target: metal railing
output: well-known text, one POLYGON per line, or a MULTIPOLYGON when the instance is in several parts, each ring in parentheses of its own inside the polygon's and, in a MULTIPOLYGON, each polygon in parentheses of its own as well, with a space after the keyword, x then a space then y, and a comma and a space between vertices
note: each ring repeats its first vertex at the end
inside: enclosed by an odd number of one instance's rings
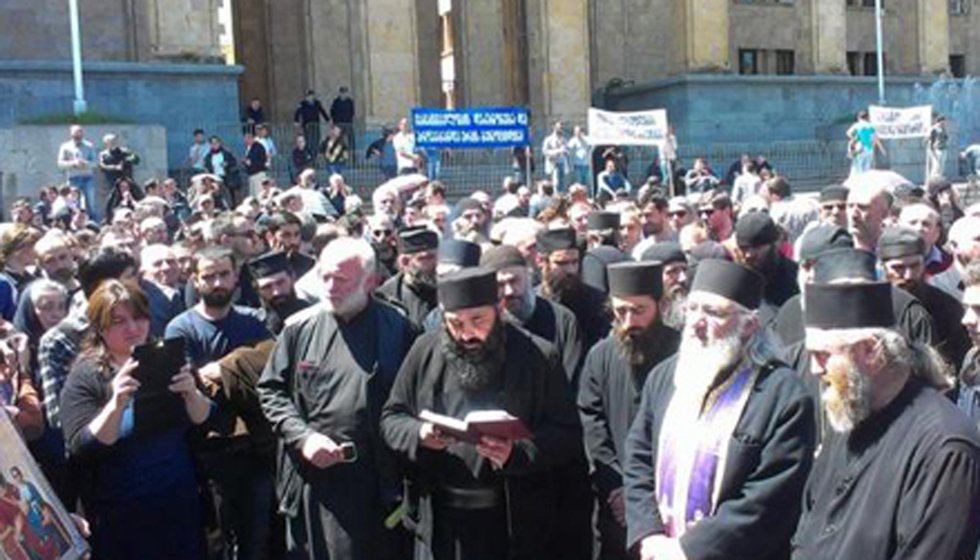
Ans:
MULTIPOLYGON (((705 158, 721 179, 730 165, 744 154, 764 156, 777 173, 787 177, 795 187, 801 190, 811 190, 846 179, 851 162, 847 157, 847 143, 844 139, 830 141, 812 140, 738 143, 682 144, 678 147, 678 165, 688 169, 697 157, 705 158)), ((480 189, 494 194, 498 192, 504 178, 515 174, 512 149, 477 149, 473 150, 441 150, 438 178, 446 184, 449 196, 454 199, 480 189)), ((367 131, 357 127, 351 161, 342 173, 350 186, 362 197, 369 197, 373 189, 386 180, 378 157, 367 159, 365 153, 369 145, 380 137, 380 130, 367 131)), ((298 129, 293 123, 268 124, 278 154, 272 159, 269 174, 282 186, 288 186, 295 175, 291 162, 291 154, 298 129)), ((889 160, 901 168, 895 170, 910 172, 909 179, 920 180, 925 154, 921 147, 893 145, 889 160)), ((631 146, 625 148, 628 156, 628 175, 634 186, 644 182, 647 170, 658 154, 655 148, 631 146)), ((243 152, 242 136, 243 128, 241 122, 204 126, 207 135, 216 134, 222 137, 226 146, 239 158, 243 152)), ((545 133, 534 133, 534 180, 545 178, 543 158, 539 147, 545 133)), ((193 171, 182 165, 172 169, 173 176, 185 184, 193 171)), ((318 180, 323 184, 329 175, 323 157, 319 155, 317 161, 318 180)), ((190 144, 187 140, 179 150, 182 162, 190 144)), ((186 139, 198 125, 188 124, 186 139)), ((321 125, 320 138, 326 138, 327 126, 321 125)))

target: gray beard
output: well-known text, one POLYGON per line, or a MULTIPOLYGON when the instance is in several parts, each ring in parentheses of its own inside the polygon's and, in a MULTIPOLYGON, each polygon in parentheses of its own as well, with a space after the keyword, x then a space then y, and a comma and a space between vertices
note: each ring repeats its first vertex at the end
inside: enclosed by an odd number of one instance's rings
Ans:
POLYGON ((667 326, 679 331, 683 330, 685 323, 686 304, 687 302, 687 294, 675 292, 665 295, 661 302, 662 322, 667 326))

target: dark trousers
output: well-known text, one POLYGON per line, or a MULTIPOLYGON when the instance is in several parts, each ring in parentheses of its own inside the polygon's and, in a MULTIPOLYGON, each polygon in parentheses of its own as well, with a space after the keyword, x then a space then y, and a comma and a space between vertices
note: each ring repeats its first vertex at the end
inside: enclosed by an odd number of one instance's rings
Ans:
MULTIPOLYGON (((470 510, 447 508, 433 505, 434 521, 432 539, 431 556, 433 560, 506 560, 508 556, 507 512, 504 505, 488 509, 470 510)), ((417 554, 415 558, 425 558, 427 554, 417 554)))
POLYGON ((238 451, 209 453, 202 461, 208 483, 218 514, 218 522, 222 536, 223 558, 230 560, 262 560, 273 557, 273 552, 278 550, 280 555, 283 547, 273 543, 272 539, 282 539, 282 529, 272 532, 275 523, 273 474, 267 461, 248 452, 238 451))

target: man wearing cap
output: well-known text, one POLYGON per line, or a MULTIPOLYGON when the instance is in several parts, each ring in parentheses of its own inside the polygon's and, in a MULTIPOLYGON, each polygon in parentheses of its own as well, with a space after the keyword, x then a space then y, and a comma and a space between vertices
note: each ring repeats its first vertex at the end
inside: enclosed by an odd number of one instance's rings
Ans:
POLYGON ((485 224, 487 220, 487 214, 479 200, 472 197, 467 197, 460 200, 455 207, 455 218, 451 225, 452 232, 452 236, 478 243, 483 243, 486 239, 486 229, 485 224))
POLYGON ((788 300, 799 292, 797 281, 798 269, 796 263, 785 257, 778 249, 783 234, 770 216, 763 212, 754 212, 742 217, 736 225, 736 240, 743 263, 763 276, 765 280, 762 303, 759 310, 760 320, 764 327, 773 322, 781 306, 788 300))
POLYGON ((588 214, 586 218, 587 230, 586 236, 587 242, 587 249, 590 250, 600 246, 606 246, 619 247, 620 236, 619 232, 621 220, 619 212, 605 211, 595 211, 588 214))
POLYGON ((280 251, 273 251, 253 259, 248 263, 265 315, 265 323, 270 332, 278 336, 289 317, 313 304, 313 302, 299 297, 295 290, 295 276, 286 254, 280 251))
POLYGON ((848 189, 842 185, 832 185, 822 189, 819 195, 820 213, 820 221, 841 227, 847 227, 847 203, 848 189))
POLYGON ((387 299, 395 301, 405 308, 411 321, 420 328, 429 312, 436 307, 437 303, 435 286, 436 282, 436 255, 439 243, 438 234, 423 227, 403 229, 398 233, 399 247, 398 265, 400 270, 397 274, 386 281, 377 291, 387 299))
POLYGON ((887 280, 895 286, 909 293, 919 300, 932 317, 935 334, 934 346, 952 367, 958 367, 970 346, 969 338, 961 323, 963 308, 959 301, 945 292, 926 283, 924 256, 925 242, 919 233, 914 230, 902 227, 886 228, 880 237, 878 256, 887 280))
POLYGON ((382 415, 381 428, 384 441, 410 466, 411 491, 406 498, 406 524, 416 532, 416 558, 439 560, 525 559, 532 560, 551 558, 549 544, 555 522, 556 485, 551 475, 555 467, 568 462, 581 448, 581 433, 560 360, 551 344, 503 321, 499 305, 497 280, 494 271, 477 266, 439 279, 438 294, 444 329, 420 336, 404 361, 382 415), (419 417, 423 410, 460 419, 477 410, 503 410, 520 420, 532 435, 528 438, 509 439, 484 435, 474 444, 454 439, 419 417))
POLYGON ((660 318, 659 302, 663 294, 663 265, 659 262, 629 262, 609 266, 610 300, 614 315, 613 332, 591 349, 586 359, 578 399, 578 406, 583 425, 585 446, 591 466, 593 486, 598 507, 596 527, 599 544, 599 560, 609 560, 634 558, 627 553, 625 508, 622 466, 625 462, 625 442, 628 430, 636 414, 643 386, 651 370, 677 350, 680 340, 679 333, 663 324, 660 318))
POLYGON ((762 299, 762 279, 754 270, 726 261, 711 259, 700 262, 688 301, 688 318, 677 355, 655 367, 644 386, 640 407, 627 438, 624 468, 628 546, 639 550, 641 560, 731 558, 769 559, 786 557, 799 511, 801 492, 812 462, 815 432, 813 403, 793 371, 776 359, 761 330, 756 311, 762 299))
POLYGON ((935 351, 923 345, 911 344, 896 331, 888 283, 867 282, 847 284, 813 284, 806 289, 806 345, 812 357, 812 371, 827 385, 821 398, 831 429, 825 439, 804 492, 803 509, 793 541, 793 559, 849 558, 867 560, 903 558, 944 559, 974 558, 980 536, 980 437, 975 426, 940 392, 948 388, 947 368, 935 351))
MULTIPOLYGON (((535 295, 532 282, 532 273, 520 251, 512 246, 503 245, 489 249, 481 259, 481 265, 496 271, 501 309, 506 320, 553 344, 560 357, 571 388, 579 386, 579 374, 584 356, 582 335, 573 313, 566 307, 535 295)), ((557 510, 559 517, 559 526, 556 532, 553 551, 559 558, 582 558, 582 552, 591 549, 590 527, 592 512, 592 501, 588 480, 588 468, 583 448, 575 455, 575 460, 560 466, 554 475, 563 491, 558 496, 557 510)))
POLYGON ((586 352, 599 340, 605 336, 609 328, 609 321, 605 311, 605 294, 582 281, 580 266, 581 253, 577 244, 575 231, 570 228, 542 229, 537 235, 537 259, 542 281, 538 288, 538 295, 563 305, 572 311, 577 320, 585 341, 584 348, 586 352))
POLYGON ((280 511, 287 516, 287 548, 291 558, 335 558, 372 560, 404 557, 391 541, 395 533, 384 529, 384 521, 400 497, 400 483, 389 452, 379 437, 379 415, 400 366, 413 341, 415 331, 409 321, 396 309, 369 296, 374 289, 375 255, 369 244, 362 239, 340 238, 324 248, 318 265, 326 295, 321 304, 296 314, 287 321, 258 384, 260 403, 279 441, 277 484, 280 511))
MULTIPOLYGON (((456 239, 442 239, 439 243, 436 270, 437 279, 466 268, 479 266, 482 252, 480 245, 468 241, 456 239)), ((427 314, 422 324, 422 331, 430 332, 441 328, 442 320, 438 305, 427 314)))
POLYGON ((661 242, 644 251, 639 260, 657 262, 662 264, 662 277, 663 293, 658 302, 658 318, 664 324, 678 331, 683 330, 686 311, 686 303, 689 290, 689 268, 686 256, 677 242, 661 242))

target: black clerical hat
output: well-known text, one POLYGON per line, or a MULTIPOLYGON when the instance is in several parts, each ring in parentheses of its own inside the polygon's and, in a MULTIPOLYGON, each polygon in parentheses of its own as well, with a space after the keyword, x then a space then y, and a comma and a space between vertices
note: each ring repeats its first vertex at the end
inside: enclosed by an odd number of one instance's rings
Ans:
POLYGON ((398 232, 398 238, 399 252, 402 254, 412 254, 426 251, 437 250, 439 243, 439 235, 423 226, 418 227, 406 228, 398 232))
POLYGON ((447 275, 438 281, 438 299, 440 304, 445 311, 454 311, 462 309, 479 307, 496 304, 498 300, 498 291, 495 271, 488 268, 482 267, 464 268, 464 269, 447 275))
POLYGON ((276 251, 266 253, 253 259, 248 262, 249 269, 253 277, 257 279, 267 277, 284 271, 291 272, 292 268, 285 253, 280 251, 276 251))
POLYGON ((479 244, 459 239, 448 239, 443 241, 439 244, 438 257, 438 262, 442 264, 451 264, 463 267, 473 267, 478 266, 481 256, 481 248, 479 244))
POLYGON ((578 248, 575 231, 571 228, 541 229, 536 236, 536 248, 539 253, 546 255, 555 251, 578 248))
POLYGON ((842 185, 831 185, 824 188, 820 191, 819 198, 819 203, 832 202, 846 202, 848 193, 848 188, 842 185))
POLYGON ((909 228, 901 227, 892 227, 884 230, 879 237, 878 248, 878 256, 882 261, 890 259, 901 258, 911 256, 924 256, 925 250, 925 242, 921 235, 916 231, 909 228))
POLYGON ((895 317, 892 304, 891 287, 888 282, 860 282, 858 283, 823 284, 811 284, 806 287, 804 312, 806 327, 822 329, 844 329, 881 327, 890 328, 895 326, 895 317))
POLYGON ((639 296, 644 295, 659 299, 662 295, 662 263, 653 261, 644 261, 640 262, 623 262, 609 265, 607 269, 609 293, 614 296, 639 296))
POLYGON ((665 265, 676 262, 686 262, 686 257, 679 243, 667 241, 665 242, 659 242, 646 249, 641 256, 641 261, 659 261, 665 265))
POLYGON ((815 260, 813 266, 813 283, 828 283, 843 279, 858 279, 870 282, 877 281, 876 260, 876 255, 867 251, 850 248, 842 248, 823 252, 815 260))
POLYGON ((612 229, 618 229, 621 223, 620 214, 616 212, 606 211, 596 211, 588 214, 586 218, 587 230, 592 231, 598 231, 612 229))
POLYGON ((706 259, 699 263, 691 288, 691 292, 702 291, 713 293, 735 302, 751 310, 757 309, 761 301, 765 282, 765 278, 752 269, 736 263, 720 259, 706 259))
POLYGON ((616 247, 605 245, 588 250, 581 258, 581 276, 582 282, 597 289, 602 292, 608 292, 609 288, 607 270, 610 265, 630 260, 629 256, 616 247))
POLYGON ((740 217, 736 224, 735 240, 739 247, 748 248, 758 247, 777 242, 780 238, 780 230, 767 212, 751 212, 746 215, 740 217))
POLYGON ((811 261, 825 251, 841 248, 853 248, 853 237, 845 228, 828 223, 824 223, 809 229, 803 235, 800 241, 799 257, 801 261, 811 261))
POLYGON ((527 267, 527 263, 524 257, 516 247, 508 245, 500 245, 491 248, 480 257, 480 266, 488 268, 495 271, 510 267, 527 267))

